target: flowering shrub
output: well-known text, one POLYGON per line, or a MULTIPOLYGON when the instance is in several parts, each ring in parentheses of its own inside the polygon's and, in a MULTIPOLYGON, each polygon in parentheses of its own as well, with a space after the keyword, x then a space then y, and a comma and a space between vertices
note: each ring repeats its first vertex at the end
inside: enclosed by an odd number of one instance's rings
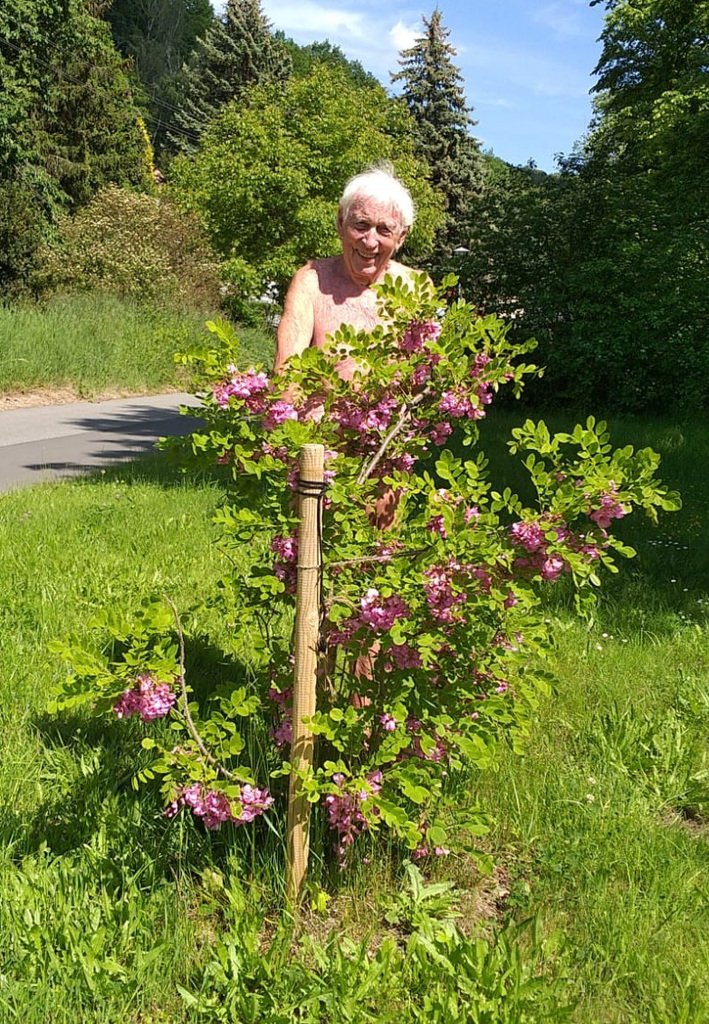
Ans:
MULTIPOLYGON (((543 662, 551 642, 540 606, 544 589, 564 576, 573 587, 582 609, 605 568, 616 572, 614 559, 634 554, 608 531, 613 521, 640 507, 652 516, 679 503, 654 478, 659 459, 651 450, 611 449, 603 424, 592 421, 556 436, 531 421, 513 432, 510 452, 522 455, 538 498, 527 508, 515 494, 490 485, 483 453, 474 454, 478 425, 501 386, 518 391, 533 368, 518 361, 534 344, 512 348, 501 322, 459 302, 443 315, 439 295, 423 275, 410 287, 388 280, 379 290, 384 322, 369 333, 342 326, 325 350, 309 349, 289 362, 286 374, 270 380, 260 368, 236 369, 236 338, 226 323, 209 324, 216 344, 192 356, 203 372, 203 429, 174 446, 199 461, 229 467, 228 499, 218 515, 224 551, 250 555, 245 570, 231 577, 231 621, 242 646, 250 645, 256 680, 251 691, 241 690, 200 707, 190 702, 168 608, 134 630, 123 658, 93 667, 70 646, 58 647, 76 670, 57 692, 56 708, 83 701, 126 715, 136 710, 145 722, 163 707, 184 735, 178 747, 147 736, 143 743, 157 758, 142 776, 160 773, 169 816, 187 806, 209 826, 250 820, 273 803, 247 762, 240 721, 268 713, 273 747, 287 757, 291 723, 292 662, 289 636, 298 552, 295 494, 299 453, 305 443, 321 442, 328 452, 323 522, 324 580, 317 712, 309 723, 318 740, 316 764, 303 781, 311 802, 322 802, 340 862, 345 862, 359 834, 389 828, 418 857, 472 844, 485 827, 485 813, 462 806, 454 787, 461 772, 486 768, 503 738, 518 746, 539 693, 549 689, 543 662), (460 458, 444 446, 454 429, 471 454, 460 458), (341 380, 337 364, 344 359, 357 367, 352 381, 341 380), (174 704, 167 695, 180 688, 183 696, 174 704), (177 678, 172 690, 156 688, 177 678)), ((275 778, 291 771, 286 760, 271 773, 275 778)))

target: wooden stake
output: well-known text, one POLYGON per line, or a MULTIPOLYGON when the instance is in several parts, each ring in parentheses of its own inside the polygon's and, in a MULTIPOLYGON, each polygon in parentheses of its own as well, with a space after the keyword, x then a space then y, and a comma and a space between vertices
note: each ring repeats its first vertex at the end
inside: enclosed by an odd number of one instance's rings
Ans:
MULTIPOLYGON (((300 895, 308 864, 309 848, 309 804, 296 771, 310 768, 313 763, 314 744, 313 735, 302 719, 313 715, 316 709, 316 680, 320 618, 320 581, 321 577, 320 528, 321 505, 319 491, 316 485, 312 494, 301 492, 299 502, 300 523, 299 527, 295 632, 295 661, 293 699, 291 761, 294 769, 290 778, 287 824, 287 870, 286 889, 289 900, 297 900, 300 895)), ((307 484, 323 485, 324 446, 316 444, 304 445, 301 455, 300 478, 306 484, 301 490, 308 491, 307 484)))

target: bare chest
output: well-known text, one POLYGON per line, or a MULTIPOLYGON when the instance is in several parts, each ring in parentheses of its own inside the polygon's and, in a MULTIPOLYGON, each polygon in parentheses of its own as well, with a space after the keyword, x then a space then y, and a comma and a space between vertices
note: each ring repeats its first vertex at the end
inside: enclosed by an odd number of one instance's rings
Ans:
POLYGON ((355 297, 336 298, 331 294, 319 294, 314 309, 314 321, 312 343, 318 347, 322 347, 328 335, 333 335, 344 323, 353 327, 358 331, 363 330, 371 331, 381 321, 377 307, 376 294, 371 290, 367 290, 355 297))

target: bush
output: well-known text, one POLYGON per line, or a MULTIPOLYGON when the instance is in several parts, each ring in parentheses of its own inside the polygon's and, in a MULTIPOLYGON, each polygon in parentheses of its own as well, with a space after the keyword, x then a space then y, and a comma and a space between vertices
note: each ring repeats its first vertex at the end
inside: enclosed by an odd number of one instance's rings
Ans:
POLYGON ((166 197, 134 193, 113 185, 99 191, 89 204, 72 217, 66 216, 59 221, 56 241, 40 250, 40 268, 35 275, 35 284, 44 291, 90 290, 108 291, 121 297, 211 311, 219 304, 219 281, 217 261, 194 216, 178 210, 166 197))

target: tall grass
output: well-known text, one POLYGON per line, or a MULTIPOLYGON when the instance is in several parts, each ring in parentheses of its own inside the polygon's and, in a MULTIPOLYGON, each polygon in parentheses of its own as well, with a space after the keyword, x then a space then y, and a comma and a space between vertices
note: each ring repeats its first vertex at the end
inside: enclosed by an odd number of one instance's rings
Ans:
MULTIPOLYGON (((24 304, 0 308, 0 393, 36 389, 69 389, 82 397, 92 397, 99 393, 145 393, 189 388, 189 380, 184 370, 175 366, 174 353, 199 341, 204 331, 204 316, 150 308, 107 295, 77 294, 55 297, 41 305, 24 304)), ((247 328, 241 331, 244 361, 271 361, 272 342, 264 332, 247 328)))
MULTIPOLYGON (((562 586, 550 589, 548 613, 556 625, 556 693, 541 705, 523 757, 502 751, 496 771, 461 790, 460 801, 479 798, 495 810, 495 827, 487 842, 497 873, 486 881, 462 858, 435 865, 435 875, 455 881, 456 889, 432 889, 403 872, 393 852, 368 844, 354 870, 338 878, 324 870, 326 836, 314 836, 313 909, 306 905, 299 934, 282 910, 283 843, 264 826, 208 835, 186 816, 167 824, 154 790, 131 791, 140 723, 95 723, 84 716, 49 718, 43 710, 59 666, 47 655, 48 640, 71 632, 88 643, 87 623, 95 610, 109 605, 136 608, 142 597, 168 593, 182 608, 217 595, 222 566, 208 520, 221 495, 214 480, 175 481, 154 461, 91 480, 14 492, 0 498, 0 1020, 39 1024, 75 1021, 168 1024, 185 1021, 322 1022, 560 1022, 568 1003, 577 1024, 698 1024, 709 1019, 707 911, 709 904, 709 665, 708 480, 699 471, 709 446, 705 427, 627 421, 610 424, 614 443, 650 444, 664 453, 663 479, 684 493, 685 507, 656 528, 645 522, 623 525, 639 556, 610 582, 592 623, 576 622, 562 586), (489 919, 508 928, 493 939, 489 919), (452 939, 452 912, 463 936, 452 939)), ((197 678, 229 678, 244 668, 227 621, 206 604, 196 609, 189 666, 197 678)), ((495 474, 520 487, 503 444, 519 414, 496 411, 484 425, 495 474)))

